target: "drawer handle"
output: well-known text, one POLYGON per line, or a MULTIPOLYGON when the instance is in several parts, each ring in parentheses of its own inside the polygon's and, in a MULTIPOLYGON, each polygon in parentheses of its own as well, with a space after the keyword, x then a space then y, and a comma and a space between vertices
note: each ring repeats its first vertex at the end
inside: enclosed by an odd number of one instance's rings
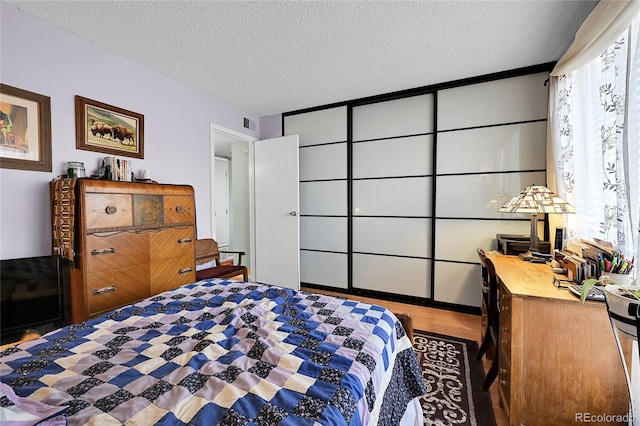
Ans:
POLYGON ((507 385, 508 382, 505 380, 500 380, 500 385, 503 386, 507 385))
POLYGON ((115 214, 117 211, 117 207, 112 205, 106 207, 105 212, 110 215, 115 214))
POLYGON ((103 294, 116 291, 117 290, 116 286, 108 286, 110 287, 99 288, 101 289, 96 289, 92 290, 92 295, 96 296, 97 295, 103 294))
POLYGON ((111 249, 96 250, 92 250, 91 253, 92 256, 106 254, 112 254, 116 253, 116 249, 114 248, 109 248, 111 249))
POLYGON ((191 272, 194 269, 190 267, 186 268, 184 268, 179 270, 178 272, 179 274, 183 274, 191 272))
POLYGON ((192 242, 192 238, 181 238, 179 239, 178 240, 178 244, 186 243, 190 243, 192 242))
POLYGON ((176 208, 176 212, 181 213, 183 213, 185 209, 183 206, 179 205, 176 208))
POLYGON ((506 339, 502 339, 501 343, 504 345, 507 345, 508 344, 508 340, 506 339))

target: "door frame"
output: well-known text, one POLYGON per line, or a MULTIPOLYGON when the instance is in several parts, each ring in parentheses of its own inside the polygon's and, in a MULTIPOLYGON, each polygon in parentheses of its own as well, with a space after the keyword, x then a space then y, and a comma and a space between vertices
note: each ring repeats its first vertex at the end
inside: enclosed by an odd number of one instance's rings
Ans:
MULTIPOLYGON (((249 143, 249 161, 252 162, 253 150, 253 143, 259 139, 210 122, 210 165, 211 209, 211 223, 212 235, 215 240, 217 233, 215 219, 214 215, 216 210, 215 195, 215 157, 216 135, 220 135, 233 138, 238 141, 249 143)), ((255 218, 254 197, 253 168, 250 164, 249 171, 249 211, 250 217, 249 224, 250 246, 248 250, 249 254, 250 262, 248 266, 251 276, 255 270, 255 218)))

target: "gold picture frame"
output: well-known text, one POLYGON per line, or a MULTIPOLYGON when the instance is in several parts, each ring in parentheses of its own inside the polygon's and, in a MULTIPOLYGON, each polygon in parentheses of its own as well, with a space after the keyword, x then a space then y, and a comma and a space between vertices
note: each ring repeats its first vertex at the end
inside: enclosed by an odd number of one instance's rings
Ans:
POLYGON ((76 148, 78 149, 142 159, 144 158, 144 115, 76 95, 75 100, 76 124, 76 148))
POLYGON ((50 98, 46 96, 0 83, 0 168, 48 172, 52 172, 51 112, 50 98))

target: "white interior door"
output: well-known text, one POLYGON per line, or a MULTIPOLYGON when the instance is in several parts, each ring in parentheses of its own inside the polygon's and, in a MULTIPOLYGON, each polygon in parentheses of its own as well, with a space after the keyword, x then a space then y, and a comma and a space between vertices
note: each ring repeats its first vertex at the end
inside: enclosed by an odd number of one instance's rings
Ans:
POLYGON ((229 204, 229 183, 228 160, 223 158, 215 158, 215 213, 216 235, 216 240, 220 247, 227 249, 230 243, 230 227, 229 204))
POLYGON ((257 141, 253 143, 255 219, 255 281, 295 289, 300 288, 299 234, 299 163, 298 134, 279 138, 257 141))

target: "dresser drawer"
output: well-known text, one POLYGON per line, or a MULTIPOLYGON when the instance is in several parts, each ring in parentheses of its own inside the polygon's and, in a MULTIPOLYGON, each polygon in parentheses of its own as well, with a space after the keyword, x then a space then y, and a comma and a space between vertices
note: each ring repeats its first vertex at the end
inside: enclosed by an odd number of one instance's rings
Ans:
POLYGON ((85 254, 87 261, 87 273, 91 274, 108 270, 124 268, 130 266, 144 264, 148 263, 150 258, 149 251, 149 235, 146 233, 124 232, 117 232, 115 233, 103 233, 91 234, 86 237, 86 247, 85 254))
POLYGON ((179 286, 195 282, 195 267, 193 254, 183 256, 151 263, 151 293, 154 294, 173 289, 179 286))
POLYGON ((116 269, 87 275, 87 302, 88 314, 91 316, 146 298, 150 296, 149 285, 149 264, 144 264, 120 269, 116 269))
POLYGON ((133 225, 132 202, 131 194, 87 193, 85 199, 85 218, 87 230, 124 227, 129 227, 133 225))
POLYGON ((154 232, 149 232, 150 244, 150 261, 153 262, 165 259, 169 259, 177 257, 187 256, 195 257, 195 229, 192 225, 187 227, 169 228, 154 232))
POLYGON ((181 195, 164 195, 164 223, 169 224, 182 223, 195 224, 195 202, 193 196, 181 195))

